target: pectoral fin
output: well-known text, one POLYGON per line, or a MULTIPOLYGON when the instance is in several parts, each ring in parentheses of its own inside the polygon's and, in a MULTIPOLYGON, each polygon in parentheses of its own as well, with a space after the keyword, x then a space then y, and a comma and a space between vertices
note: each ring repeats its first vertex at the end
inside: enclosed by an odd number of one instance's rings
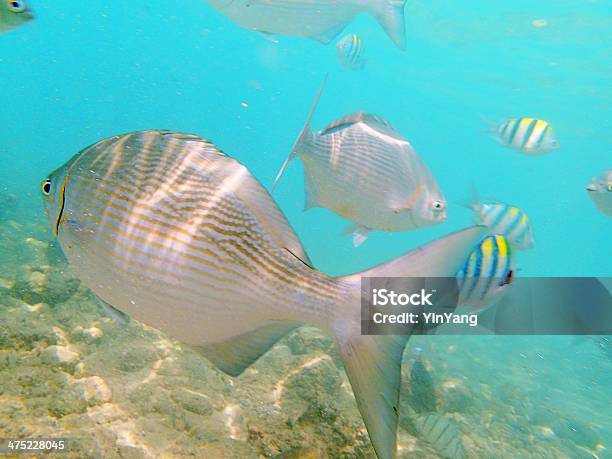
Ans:
POLYGON ((326 31, 310 36, 314 39, 324 44, 328 44, 342 32, 346 27, 350 21, 344 22, 334 26, 326 31))
POLYGON ((128 323, 130 319, 130 317, 121 311, 115 308, 109 304, 98 297, 92 294, 95 298, 96 302, 106 316, 111 318, 116 322, 124 325, 128 323))
POLYGON ((275 321, 269 323, 254 330, 228 339, 223 341, 202 346, 195 347, 200 352, 222 371, 233 377, 239 376, 243 371, 251 365, 266 352, 280 339, 288 333, 299 326, 301 324, 296 322, 275 321))
POLYGON ((341 235, 347 235, 352 234, 352 241, 354 247, 359 247, 369 236, 371 229, 355 224, 351 224, 342 231, 341 235))

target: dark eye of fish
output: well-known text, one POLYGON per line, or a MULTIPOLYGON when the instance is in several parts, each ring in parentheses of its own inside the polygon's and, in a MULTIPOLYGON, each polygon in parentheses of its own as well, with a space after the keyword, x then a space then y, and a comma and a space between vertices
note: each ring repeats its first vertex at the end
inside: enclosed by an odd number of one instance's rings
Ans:
POLYGON ((14 0, 9 2, 9 9, 12 11, 17 13, 24 12, 26 8, 25 2, 16 0, 14 0))
POLYGON ((502 281, 501 286, 511 284, 511 283, 513 279, 513 270, 509 270, 506 275, 505 279, 502 281))
POLYGON ((46 179, 43 183, 41 188, 44 195, 49 195, 51 191, 51 181, 50 179, 46 179))

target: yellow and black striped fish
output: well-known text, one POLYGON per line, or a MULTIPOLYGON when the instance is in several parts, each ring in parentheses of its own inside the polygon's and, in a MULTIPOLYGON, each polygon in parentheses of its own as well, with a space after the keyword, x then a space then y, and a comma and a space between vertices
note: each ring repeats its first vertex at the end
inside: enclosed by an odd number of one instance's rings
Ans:
POLYGON ((273 199, 245 167, 200 137, 174 132, 152 130, 111 137, 86 148, 41 182, 49 223, 65 255, 81 280, 109 305, 145 323, 158 328, 195 347, 226 373, 237 376, 293 328, 305 322, 321 327, 336 339, 359 407, 379 459, 395 458, 398 415, 401 360, 407 337, 361 335, 361 277, 366 276, 454 276, 471 248, 482 238, 483 229, 476 227, 457 232, 367 271, 343 277, 331 277, 314 269, 297 237, 273 199))
POLYGON ((344 67, 350 70, 359 70, 363 68, 365 64, 363 42, 360 36, 356 34, 350 34, 345 36, 336 43, 336 50, 339 63, 344 67))
POLYGON ((529 155, 540 155, 545 154, 560 147, 553 133, 552 127, 547 121, 525 117, 522 118, 511 118, 500 124, 496 130, 497 136, 497 140, 502 144, 520 151, 529 155))
POLYGON ((511 284, 515 271, 512 248, 509 242, 504 236, 497 235, 487 237, 476 246, 457 275, 459 294, 459 304, 476 308, 482 308, 490 305, 497 301, 506 288, 511 284))

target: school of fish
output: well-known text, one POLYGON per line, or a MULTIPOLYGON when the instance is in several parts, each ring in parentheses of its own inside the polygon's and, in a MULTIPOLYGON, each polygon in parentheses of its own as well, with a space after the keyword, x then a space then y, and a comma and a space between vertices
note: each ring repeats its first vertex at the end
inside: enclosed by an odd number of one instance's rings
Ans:
MULTIPOLYGON (((365 271, 337 277, 328 276, 313 265, 295 232, 270 195, 292 159, 299 158, 304 166, 305 208, 324 207, 351 222, 344 233, 351 234, 354 246, 360 246, 373 231, 400 232, 441 224, 447 219, 447 202, 433 175, 409 141, 382 116, 361 112, 348 114, 318 131, 311 130, 312 119, 326 83, 315 97, 303 129, 277 175, 270 194, 243 165, 200 136, 156 129, 108 137, 82 150, 40 183, 50 229, 75 272, 106 306, 159 329, 194 347, 226 374, 237 377, 281 338, 303 323, 318 326, 334 338, 378 459, 396 458, 401 360, 408 336, 365 336, 361 334, 361 277, 456 277, 461 303, 481 310, 500 300, 511 284, 515 273, 515 251, 534 248, 531 220, 521 208, 500 202, 481 203, 477 198, 468 204, 477 225, 436 240, 365 271)), ((330 44, 361 12, 373 16, 400 50, 406 47, 404 12, 405 0, 206 0, 216 10, 240 26, 266 35, 302 36, 330 44)), ((560 147, 550 123, 541 119, 515 116, 490 129, 498 143, 530 156, 545 155, 560 147)), ((464 454, 455 425, 432 412, 417 419, 417 431, 443 455, 460 456, 464 454)), ((365 69, 363 39, 353 32, 336 41, 336 55, 340 65, 351 70, 365 69)), ((25 0, 0 0, 0 33, 14 30, 35 18, 25 0)), ((612 217, 612 168, 595 177, 586 187, 588 195, 600 212, 612 217)))

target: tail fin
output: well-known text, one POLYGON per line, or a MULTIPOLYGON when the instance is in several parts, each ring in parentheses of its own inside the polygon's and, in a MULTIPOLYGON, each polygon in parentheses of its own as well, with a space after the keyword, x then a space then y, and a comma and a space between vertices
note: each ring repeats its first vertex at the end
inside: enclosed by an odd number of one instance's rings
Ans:
POLYGON ((385 0, 375 3, 378 5, 375 10, 374 14, 377 20, 391 39, 400 49, 404 50, 406 47, 406 37, 404 11, 406 0, 385 0))
POLYGON ((311 121, 321 96, 326 86, 329 75, 326 75, 314 99, 304 125, 292 148, 291 152, 281 167, 277 175, 271 188, 270 193, 273 193, 278 182, 291 160, 295 158, 298 146, 310 135, 310 129, 311 121))
MULTIPOLYGON (((374 448, 379 459, 394 459, 396 455, 397 429, 399 417, 399 401, 400 379, 403 351, 409 336, 368 336, 360 334, 360 311, 354 321, 348 321, 346 311, 341 311, 342 316, 333 327, 345 368, 374 448)), ((455 276, 473 247, 483 238, 484 230, 480 227, 472 227, 437 240, 374 268, 337 279, 348 286, 355 298, 361 298, 361 277, 407 277, 396 284, 410 283, 409 277, 446 277, 455 276)))
POLYGON ((481 203, 477 189, 473 182, 470 184, 468 198, 458 203, 461 206, 476 212, 478 210, 481 203))
POLYGON ((488 133, 493 134, 497 133, 499 126, 499 122, 487 117, 483 115, 480 115, 482 122, 484 126, 481 131, 488 133))

